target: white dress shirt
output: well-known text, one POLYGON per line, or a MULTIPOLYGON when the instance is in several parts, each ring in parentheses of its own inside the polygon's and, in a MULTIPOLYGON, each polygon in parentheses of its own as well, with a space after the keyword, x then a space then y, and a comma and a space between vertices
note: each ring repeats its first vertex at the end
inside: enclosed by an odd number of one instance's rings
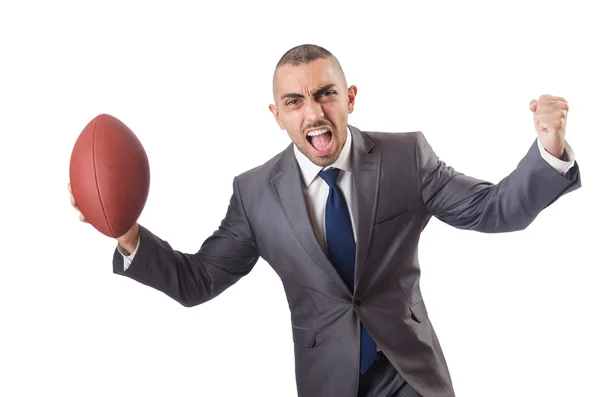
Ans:
POLYGON ((352 135, 348 129, 346 141, 337 160, 330 166, 324 168, 317 165, 310 161, 294 144, 294 153, 300 168, 303 181, 303 189, 305 194, 308 210, 315 233, 325 252, 327 252, 327 247, 325 230, 325 210, 330 188, 324 180, 318 175, 321 170, 327 170, 331 168, 336 168, 340 169, 337 183, 346 201, 349 210, 355 241, 356 239, 356 225, 353 212, 352 193, 351 165, 350 160, 350 151, 352 144, 352 135))
MULTIPOLYGON (((325 209, 330 187, 326 183, 318 174, 323 168, 318 166, 311 161, 294 145, 294 153, 300 167, 308 210, 317 237, 326 253, 327 247, 325 233, 325 209)), ((350 153, 352 142, 352 135, 348 128, 347 139, 337 160, 325 170, 334 167, 340 169, 338 184, 346 200, 349 209, 353 209, 352 196, 352 187, 350 153)), ((556 158, 545 150, 538 137, 537 142, 542 158, 546 161, 559 173, 563 175, 574 165, 575 157, 573 150, 567 142, 565 147, 567 161, 556 158)), ((128 256, 124 255, 124 271, 129 267, 139 247, 140 241, 138 236, 138 243, 135 251, 128 256)), ((352 210, 349 210, 355 239, 356 241, 356 225, 352 210)))

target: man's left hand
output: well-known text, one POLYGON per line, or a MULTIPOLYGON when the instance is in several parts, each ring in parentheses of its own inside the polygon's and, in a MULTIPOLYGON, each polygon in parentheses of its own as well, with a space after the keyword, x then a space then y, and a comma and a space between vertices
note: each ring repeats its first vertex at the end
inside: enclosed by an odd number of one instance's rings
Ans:
POLYGON ((545 150, 557 158, 561 158, 565 149, 565 135, 567 115, 569 109, 567 101, 563 98, 549 95, 543 95, 537 100, 533 99, 530 103, 530 109, 534 114, 534 124, 541 143, 545 150))

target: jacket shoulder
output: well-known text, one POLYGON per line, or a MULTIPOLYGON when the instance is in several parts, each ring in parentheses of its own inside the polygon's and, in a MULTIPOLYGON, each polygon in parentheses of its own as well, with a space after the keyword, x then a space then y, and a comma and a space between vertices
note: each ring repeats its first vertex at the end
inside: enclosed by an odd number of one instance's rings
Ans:
POLYGON ((372 131, 361 131, 369 141, 370 140, 374 146, 371 152, 379 152, 396 151, 399 149, 413 149, 417 139, 420 139, 419 135, 423 135, 421 131, 401 131, 397 132, 391 131, 386 132, 372 131))

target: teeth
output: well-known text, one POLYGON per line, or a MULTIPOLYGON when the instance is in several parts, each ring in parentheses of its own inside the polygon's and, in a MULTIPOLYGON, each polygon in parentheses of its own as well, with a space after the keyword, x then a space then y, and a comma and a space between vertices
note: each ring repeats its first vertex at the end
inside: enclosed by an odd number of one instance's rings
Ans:
POLYGON ((308 136, 317 136, 322 134, 328 131, 327 129, 318 129, 320 130, 315 130, 308 133, 308 136))

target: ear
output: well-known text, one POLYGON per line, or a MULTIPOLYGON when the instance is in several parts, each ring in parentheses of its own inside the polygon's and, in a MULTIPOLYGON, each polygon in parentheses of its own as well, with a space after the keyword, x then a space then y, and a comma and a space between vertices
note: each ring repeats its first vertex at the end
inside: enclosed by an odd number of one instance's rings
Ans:
POLYGON ((348 88, 348 113, 352 113, 354 108, 356 96, 357 94, 357 88, 354 84, 348 88))
POLYGON ((279 116, 279 113, 277 109, 276 105, 270 104, 269 107, 269 109, 275 118, 276 121, 280 128, 281 129, 283 130, 284 128, 282 124, 281 120, 279 116))

